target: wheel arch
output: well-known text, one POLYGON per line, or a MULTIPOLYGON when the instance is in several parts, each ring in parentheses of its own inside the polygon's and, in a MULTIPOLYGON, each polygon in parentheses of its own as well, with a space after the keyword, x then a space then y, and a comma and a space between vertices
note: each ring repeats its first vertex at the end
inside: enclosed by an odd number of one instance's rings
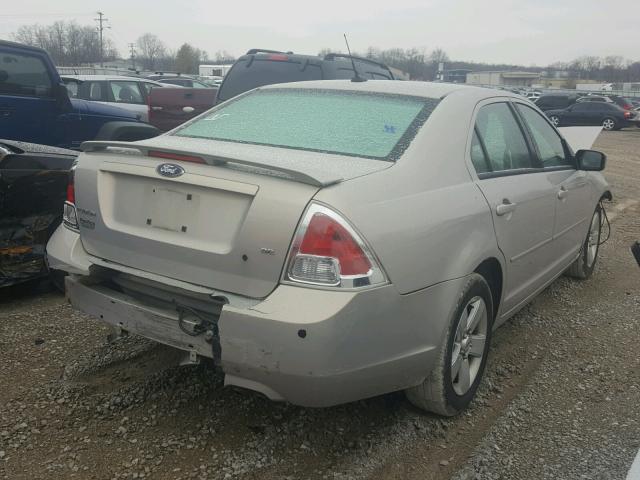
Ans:
POLYGON ((483 261, 474 269, 474 273, 477 273, 481 275, 489 285, 491 291, 493 304, 493 314, 494 320, 497 316, 502 298, 504 281, 503 269, 498 259, 494 257, 489 257, 483 261))

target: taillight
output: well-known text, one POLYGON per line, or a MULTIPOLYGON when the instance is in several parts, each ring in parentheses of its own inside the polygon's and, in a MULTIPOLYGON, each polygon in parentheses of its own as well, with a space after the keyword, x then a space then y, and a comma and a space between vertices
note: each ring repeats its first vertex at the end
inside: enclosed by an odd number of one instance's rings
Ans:
POLYGON ((624 117, 627 119, 632 118, 633 114, 629 111, 625 111, 624 113, 624 117))
POLYGON ((283 54, 269 54, 267 57, 267 59, 274 61, 288 61, 289 59, 289 57, 287 55, 283 54))
POLYGON ((75 204, 75 193, 74 176, 74 172, 75 171, 71 170, 68 177, 68 182, 66 192, 66 201, 70 203, 75 204))
POLYGON ((66 193, 66 200, 63 207, 63 221, 64 225, 72 229, 77 230, 79 229, 76 207, 75 206, 75 163, 69 171, 66 193))
POLYGON ((369 286, 384 283, 386 278, 379 264, 369 247, 360 236, 339 214, 324 206, 313 203, 307 211, 296 232, 287 263, 285 279, 290 281, 309 284, 348 288, 369 286))

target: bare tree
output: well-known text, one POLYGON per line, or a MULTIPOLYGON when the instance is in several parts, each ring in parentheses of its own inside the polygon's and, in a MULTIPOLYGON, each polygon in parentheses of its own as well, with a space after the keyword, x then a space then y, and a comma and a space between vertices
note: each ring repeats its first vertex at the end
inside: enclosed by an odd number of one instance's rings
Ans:
POLYGON ((158 66, 158 60, 167 55, 167 49, 165 45, 156 35, 150 33, 146 33, 137 39, 137 44, 139 51, 139 57, 145 69, 152 70, 158 66))
MULTIPOLYGON (((39 47, 47 50, 57 65, 79 65, 83 63, 91 63, 99 61, 99 45, 97 41, 97 34, 93 26, 81 26, 73 22, 58 21, 48 26, 42 26, 37 24, 21 26, 12 36, 18 42, 39 47)), ((113 59, 118 57, 117 49, 111 39, 105 38, 105 44, 106 58, 113 59)))
POLYGON ((429 60, 434 64, 444 63, 449 62, 449 57, 445 51, 441 48, 439 47, 435 49, 434 49, 429 56, 429 60))
POLYGON ((231 63, 235 62, 235 58, 232 54, 225 50, 218 50, 215 55, 214 59, 215 59, 216 63, 221 64, 231 63))

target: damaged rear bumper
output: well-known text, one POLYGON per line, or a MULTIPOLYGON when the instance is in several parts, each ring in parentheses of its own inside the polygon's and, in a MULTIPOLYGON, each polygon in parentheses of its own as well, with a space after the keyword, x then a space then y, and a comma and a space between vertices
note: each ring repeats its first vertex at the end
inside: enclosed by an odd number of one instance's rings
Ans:
POLYGON ((143 297, 131 296, 98 279, 93 273, 86 275, 76 273, 67 278, 67 295, 74 307, 118 328, 198 355, 215 359, 225 374, 225 383, 257 391, 274 400, 284 400, 303 406, 324 407, 353 401, 413 386, 421 382, 429 373, 434 363, 450 312, 464 279, 445 282, 408 295, 400 295, 392 285, 361 291, 335 291, 280 285, 265 299, 241 303, 232 299, 222 307, 217 318, 218 335, 212 340, 204 335, 189 336, 179 326, 179 312, 147 302, 143 297), (215 358, 216 344, 219 348, 219 358, 215 358))

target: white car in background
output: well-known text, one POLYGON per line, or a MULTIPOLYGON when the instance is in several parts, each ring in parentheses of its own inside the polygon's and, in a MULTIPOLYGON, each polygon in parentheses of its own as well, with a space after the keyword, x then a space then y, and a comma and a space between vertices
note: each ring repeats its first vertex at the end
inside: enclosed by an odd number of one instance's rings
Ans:
POLYGON ((538 91, 530 91, 526 93, 526 98, 533 102, 534 102, 542 96, 542 93, 538 91))
POLYGON ((78 98, 117 106, 139 115, 140 120, 148 122, 148 110, 147 97, 152 88, 182 88, 176 85, 163 84, 156 81, 135 77, 108 75, 63 75, 62 79, 66 86, 71 98, 78 98))

